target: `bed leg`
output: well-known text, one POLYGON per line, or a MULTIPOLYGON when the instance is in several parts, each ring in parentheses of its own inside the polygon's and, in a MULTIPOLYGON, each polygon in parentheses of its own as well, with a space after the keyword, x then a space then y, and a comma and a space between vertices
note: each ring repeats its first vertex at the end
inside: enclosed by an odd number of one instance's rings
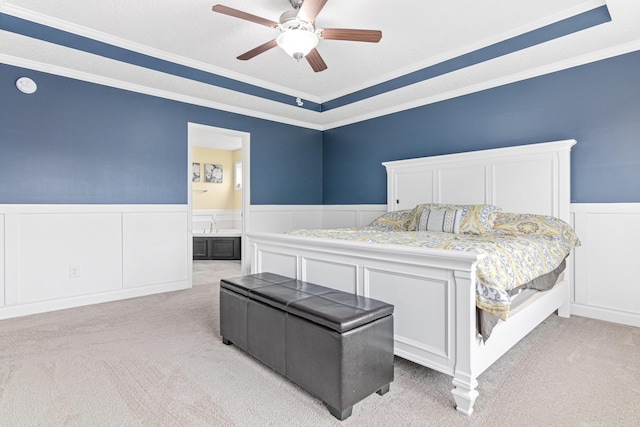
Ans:
POLYGON ((455 387, 452 391, 453 396, 456 402, 457 407, 456 408, 458 412, 468 416, 472 414, 475 401, 479 394, 475 389, 478 385, 476 378, 462 379, 454 376, 453 383, 455 387))
POLYGON ((570 317, 570 305, 569 301, 558 308, 557 313, 559 317, 568 318, 570 317))
POLYGON ((558 308, 557 313, 559 317, 568 318, 570 317, 570 305, 571 297, 570 288, 567 284, 566 295, 566 299, 564 303, 558 308))

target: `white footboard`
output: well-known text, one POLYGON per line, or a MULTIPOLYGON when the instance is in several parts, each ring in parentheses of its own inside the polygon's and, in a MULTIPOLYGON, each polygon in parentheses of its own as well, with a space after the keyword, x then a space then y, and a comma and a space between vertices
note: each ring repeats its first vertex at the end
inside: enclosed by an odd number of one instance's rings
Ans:
POLYGON ((477 377, 522 338, 554 311, 560 308, 560 315, 568 315, 563 308, 568 307, 569 295, 568 280, 563 281, 505 322, 495 328, 490 339, 484 344, 476 331, 475 283, 477 263, 486 255, 445 250, 320 239, 267 233, 250 233, 246 235, 251 255, 251 273, 270 272, 385 301, 394 305, 394 324, 395 354, 401 357, 452 376, 454 388, 452 392, 458 411, 470 416, 477 396, 477 377))
POLYGON ((454 393, 460 412, 470 413, 475 399, 478 372, 475 367, 477 343, 475 317, 475 291, 476 263, 486 255, 435 249, 369 244, 264 233, 248 233, 247 238, 251 254, 251 273, 271 272, 385 301, 394 305, 394 331, 396 355, 452 376, 457 387, 454 393))

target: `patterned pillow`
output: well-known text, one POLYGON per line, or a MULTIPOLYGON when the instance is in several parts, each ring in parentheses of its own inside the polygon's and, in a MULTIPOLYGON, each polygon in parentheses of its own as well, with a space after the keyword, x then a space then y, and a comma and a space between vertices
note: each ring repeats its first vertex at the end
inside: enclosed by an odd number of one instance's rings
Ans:
POLYGON ((426 209, 451 210, 462 210, 459 232, 461 234, 468 234, 483 235, 492 233, 495 213, 501 211, 501 208, 493 205, 452 205, 431 203, 418 205, 414 209, 414 214, 413 219, 408 226, 408 231, 413 231, 417 230, 418 223, 423 210, 426 209))
POLYGON ((524 234, 534 234, 549 237, 566 241, 576 246, 580 245, 579 239, 569 224, 558 218, 551 216, 547 216, 532 214, 525 214, 498 212, 495 217, 494 226, 494 233, 503 235, 507 234, 511 235, 524 234))
POLYGON ((421 211, 419 216, 416 228, 416 231, 433 231, 459 234, 462 215, 462 209, 430 209, 426 208, 421 211))
POLYGON ((369 226, 378 228, 382 230, 391 231, 408 231, 408 225, 413 219, 414 209, 407 209, 409 210, 404 210, 388 212, 375 219, 369 226))

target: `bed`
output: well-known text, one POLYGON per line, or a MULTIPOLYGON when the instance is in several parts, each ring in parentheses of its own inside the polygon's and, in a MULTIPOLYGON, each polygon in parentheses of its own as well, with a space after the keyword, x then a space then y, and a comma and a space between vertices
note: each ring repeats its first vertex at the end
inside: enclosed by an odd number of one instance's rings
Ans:
MULTIPOLYGON (((534 328, 555 311, 562 317, 568 317, 572 276, 571 256, 566 258, 566 268, 555 285, 550 290, 539 292, 497 324, 486 341, 478 332, 476 303, 479 267, 488 254, 437 248, 311 237, 304 235, 265 233, 247 233, 252 273, 271 272, 389 302, 395 306, 394 351, 396 355, 454 377, 452 394, 459 412, 470 416, 477 397, 478 376, 534 328)), ((386 162, 388 211, 410 210, 421 204, 484 205, 498 206, 505 212, 551 216, 569 223, 570 187, 570 152, 575 140, 560 141, 414 159, 386 162)))

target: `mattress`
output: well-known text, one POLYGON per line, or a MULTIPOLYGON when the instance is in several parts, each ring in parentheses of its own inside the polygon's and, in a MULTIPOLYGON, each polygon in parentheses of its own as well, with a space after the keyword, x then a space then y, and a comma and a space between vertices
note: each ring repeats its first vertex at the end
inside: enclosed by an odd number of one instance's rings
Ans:
POLYGON ((488 255, 477 264, 476 301, 477 307, 502 319, 507 319, 514 297, 514 290, 537 280, 542 276, 552 272, 561 265, 564 259, 575 246, 575 242, 539 234, 498 234, 476 235, 421 231, 400 231, 396 232, 381 230, 375 227, 298 230, 288 234, 314 238, 346 240, 379 244, 411 246, 472 252, 488 255))

